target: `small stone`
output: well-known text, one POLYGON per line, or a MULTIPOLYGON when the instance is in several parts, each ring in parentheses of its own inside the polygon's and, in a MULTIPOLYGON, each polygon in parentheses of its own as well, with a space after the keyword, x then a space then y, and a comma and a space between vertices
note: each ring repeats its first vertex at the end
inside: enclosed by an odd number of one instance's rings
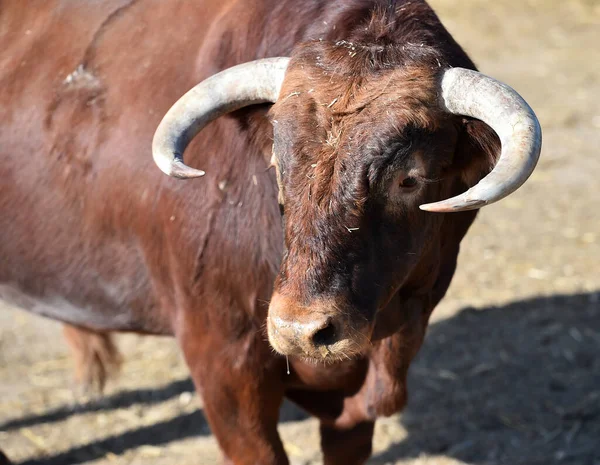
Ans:
POLYGON ((193 393, 189 392, 184 392, 180 394, 179 399, 179 403, 184 406, 189 404, 192 401, 193 397, 193 393))

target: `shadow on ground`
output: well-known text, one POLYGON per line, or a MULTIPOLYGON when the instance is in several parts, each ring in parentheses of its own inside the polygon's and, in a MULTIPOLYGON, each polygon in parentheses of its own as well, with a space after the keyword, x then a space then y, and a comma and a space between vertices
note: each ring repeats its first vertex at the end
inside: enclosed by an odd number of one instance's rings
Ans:
POLYGON ((159 388, 154 388, 130 390, 123 391, 82 404, 76 404, 63 406, 38 415, 30 415, 20 418, 10 420, 4 423, 0 424, 0 431, 7 431, 20 428, 33 426, 44 423, 51 423, 61 421, 73 415, 78 414, 99 412, 129 407, 136 404, 151 405, 166 401, 172 398, 176 397, 185 392, 194 392, 194 385, 190 378, 177 380, 159 388))
MULTIPOLYGON (((74 465, 102 458, 108 453, 119 455, 131 449, 146 445, 159 446, 173 441, 195 436, 211 435, 210 429, 201 409, 166 421, 140 428, 77 447, 72 448, 60 454, 23 461, 18 465, 74 465)), ((153 405, 177 397, 185 392, 194 392, 194 386, 191 378, 174 381, 160 388, 150 389, 127 390, 82 404, 67 405, 38 415, 31 415, 21 418, 10 420, 0 425, 0 431, 6 431, 33 426, 38 424, 59 422, 73 415, 88 413, 96 413, 125 408, 135 405, 153 405)), ((293 405, 286 403, 282 409, 280 422, 298 421, 308 418, 308 415, 293 405)))
POLYGON ((447 456, 470 464, 485 465, 546 465, 555 464, 598 465, 600 459, 600 293, 574 295, 532 299, 481 310, 465 309, 452 318, 431 325, 426 342, 411 369, 409 380, 409 403, 399 420, 408 433, 408 437, 372 459, 370 464, 385 464, 402 458, 417 457, 422 453, 447 456))
MULTIPOLYGON (((465 309, 453 317, 430 326, 427 340, 411 369, 409 384, 410 399, 407 408, 398 420, 408 432, 407 438, 372 458, 370 464, 382 464, 426 454, 448 456, 473 465, 546 465, 555 464, 600 465, 600 293, 583 294, 532 299, 480 310, 465 309)), ((119 454, 146 444, 159 445, 190 436, 211 434, 201 410, 179 417, 75 448, 54 456, 25 461, 20 465, 49 465, 78 464, 99 458, 109 452, 119 454)), ((180 380, 158 390, 129 391, 74 409, 59 409, 39 416, 20 419, 1 425, 0 429, 14 428, 61 419, 73 414, 128 406, 137 403, 153 404, 193 389, 190 380, 180 380)), ((287 403, 282 410, 281 421, 295 421, 305 418, 304 413, 287 403)))

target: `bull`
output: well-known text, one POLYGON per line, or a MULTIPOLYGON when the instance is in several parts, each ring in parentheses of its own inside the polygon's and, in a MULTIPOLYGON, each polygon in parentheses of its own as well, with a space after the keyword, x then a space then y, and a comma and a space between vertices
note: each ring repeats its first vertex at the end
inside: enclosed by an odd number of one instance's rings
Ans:
POLYGON ((51 0, 30 8, 19 0, 4 0, 0 17, 2 53, 0 72, 0 179, 0 297, 25 309, 63 322, 86 370, 103 373, 118 357, 108 335, 112 330, 176 336, 204 404, 206 417, 229 464, 288 464, 277 430, 278 411, 285 396, 318 418, 325 464, 361 464, 369 458, 375 418, 399 411, 406 404, 406 371, 422 343, 430 314, 446 292, 455 270, 459 245, 480 208, 515 192, 532 173, 541 149, 541 130, 532 109, 512 88, 480 73, 424 0, 197 1, 117 0, 98 2, 51 0), (157 166, 172 178, 203 178, 189 183, 163 176, 150 160, 150 148, 157 166))

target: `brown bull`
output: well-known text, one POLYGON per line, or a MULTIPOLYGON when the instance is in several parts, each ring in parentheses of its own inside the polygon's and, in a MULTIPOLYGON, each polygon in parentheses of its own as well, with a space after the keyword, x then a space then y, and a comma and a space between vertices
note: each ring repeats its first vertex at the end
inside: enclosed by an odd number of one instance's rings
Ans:
POLYGON ((359 464, 368 459, 375 417, 399 411, 406 402, 405 380, 409 364, 420 346, 431 311, 445 294, 455 269, 459 245, 478 209, 515 191, 531 173, 539 156, 541 133, 533 112, 513 90, 479 73, 424 1, 352 0, 251 0, 143 0, 90 2, 55 0, 29 8, 22 0, 5 0, 0 11, 0 152, 0 297, 25 308, 83 329, 69 334, 76 347, 98 337, 98 353, 116 360, 113 348, 102 333, 116 330, 176 336, 205 405, 206 417, 228 460, 236 464, 287 464, 277 429, 278 410, 284 395, 320 419, 325 464, 359 464), (155 162, 165 173, 182 178, 205 176, 187 183, 163 176, 149 158, 152 144, 155 162), (162 117, 173 103, 198 81, 202 83, 189 92, 162 117))

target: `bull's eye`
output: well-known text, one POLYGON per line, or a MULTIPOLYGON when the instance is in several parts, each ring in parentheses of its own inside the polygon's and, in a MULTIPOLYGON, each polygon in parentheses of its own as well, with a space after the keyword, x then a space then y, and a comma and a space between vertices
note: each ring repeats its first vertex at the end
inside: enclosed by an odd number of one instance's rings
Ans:
POLYGON ((418 182, 416 178, 412 177, 404 177, 400 182, 400 187, 407 190, 412 189, 417 186, 418 182))

